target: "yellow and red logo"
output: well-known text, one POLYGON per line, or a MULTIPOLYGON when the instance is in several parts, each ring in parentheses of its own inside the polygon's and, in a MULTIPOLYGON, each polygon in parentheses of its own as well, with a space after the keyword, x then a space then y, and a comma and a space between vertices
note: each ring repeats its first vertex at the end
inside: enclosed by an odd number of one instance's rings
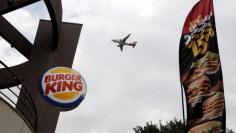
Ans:
POLYGON ((85 97, 87 90, 85 81, 80 73, 70 68, 64 67, 53 67, 45 72, 42 77, 40 82, 41 86, 41 93, 46 100, 51 103, 57 106, 66 107, 74 107, 79 105, 85 97))

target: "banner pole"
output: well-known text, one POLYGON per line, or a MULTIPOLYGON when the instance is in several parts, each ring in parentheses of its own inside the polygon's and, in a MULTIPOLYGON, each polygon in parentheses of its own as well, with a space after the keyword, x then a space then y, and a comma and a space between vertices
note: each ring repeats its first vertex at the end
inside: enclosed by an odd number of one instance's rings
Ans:
POLYGON ((181 91, 182 103, 182 107, 183 117, 184 131, 186 133, 186 128, 185 130, 186 125, 185 116, 185 110, 184 106, 185 108, 184 103, 184 96, 183 91, 184 87, 183 89, 183 84, 181 84, 181 91))

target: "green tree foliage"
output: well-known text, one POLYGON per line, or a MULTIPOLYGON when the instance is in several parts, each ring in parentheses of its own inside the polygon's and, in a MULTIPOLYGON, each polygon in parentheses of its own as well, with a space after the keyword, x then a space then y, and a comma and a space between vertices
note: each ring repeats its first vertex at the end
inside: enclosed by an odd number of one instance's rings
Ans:
MULTIPOLYGON (((175 117, 174 120, 172 120, 168 122, 167 121, 165 125, 164 126, 160 120, 158 124, 154 124, 151 122, 147 122, 145 126, 141 127, 143 126, 137 126, 134 128, 133 129, 135 133, 184 133, 184 125, 182 121, 181 120, 177 120, 175 117)), ((226 133, 234 133, 233 130, 229 129, 228 128, 226 133)))
POLYGON ((228 129, 230 130, 226 129, 228 130, 228 133, 234 133, 232 129, 228 129))
POLYGON ((171 122, 166 122, 166 123, 164 126, 160 120, 159 123, 160 124, 154 124, 151 122, 147 122, 145 126, 144 127, 140 126, 136 126, 136 127, 132 129, 136 132, 134 133, 184 133, 184 125, 182 121, 181 120, 177 120, 175 117, 174 120, 169 121, 171 122))

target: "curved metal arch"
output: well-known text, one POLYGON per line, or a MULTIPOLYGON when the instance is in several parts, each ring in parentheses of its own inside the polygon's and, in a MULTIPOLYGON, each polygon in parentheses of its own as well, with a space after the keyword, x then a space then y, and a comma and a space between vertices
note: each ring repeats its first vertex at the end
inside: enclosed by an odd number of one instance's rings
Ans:
POLYGON ((0 3, 0 15, 2 15, 10 12, 23 7, 34 3, 39 1, 41 0, 1 0, 0 3))
MULTIPOLYGON (((51 18, 52 28, 53 28, 52 41, 52 47, 51 47, 54 51, 58 46, 58 44, 60 35, 60 31, 62 19, 62 5, 61 0, 44 0, 44 2, 47 8, 51 18)), ((1 0, 0 3, 0 15, 2 15, 15 10, 23 7, 34 3, 39 1, 41 0, 1 0)), ((25 46, 29 44, 30 43, 24 44, 21 43, 21 44, 18 43, 13 45, 16 47, 28 47, 30 46, 25 46)), ((6 31, 2 34, 5 34, 4 40, 5 38, 7 41, 11 40, 7 34, 10 34, 6 31)), ((22 35, 18 34, 14 37, 20 36, 21 39, 22 37, 22 35)), ((28 58, 29 58, 29 55, 25 55, 25 53, 21 53, 28 58)), ((26 43, 29 40, 25 39, 24 39, 26 43)), ((4 25, 0 25, 2 27, 6 26, 4 25)), ((9 42, 11 44, 15 42, 9 42)), ((7 19, 6 21, 8 22, 7 19)), ((23 51, 18 51, 21 52, 23 51)), ((18 48, 17 50, 19 50, 18 48)))
POLYGON ((58 46, 59 39, 60 35, 61 28, 62 16, 62 5, 61 0, 44 0, 44 1, 46 5, 51 18, 53 31, 53 42, 52 49, 56 49, 58 46))

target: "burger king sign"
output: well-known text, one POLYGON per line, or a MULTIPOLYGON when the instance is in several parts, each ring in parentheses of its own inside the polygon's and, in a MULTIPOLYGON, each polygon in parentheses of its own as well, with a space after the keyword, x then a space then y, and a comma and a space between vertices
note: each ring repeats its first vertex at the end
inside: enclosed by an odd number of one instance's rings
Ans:
POLYGON ((40 82, 40 91, 42 95, 46 100, 54 105, 66 108, 74 108, 78 106, 81 103, 85 96, 87 91, 85 80, 83 78, 80 74, 80 73, 70 68, 64 67, 53 67, 45 72, 42 76, 40 82))

